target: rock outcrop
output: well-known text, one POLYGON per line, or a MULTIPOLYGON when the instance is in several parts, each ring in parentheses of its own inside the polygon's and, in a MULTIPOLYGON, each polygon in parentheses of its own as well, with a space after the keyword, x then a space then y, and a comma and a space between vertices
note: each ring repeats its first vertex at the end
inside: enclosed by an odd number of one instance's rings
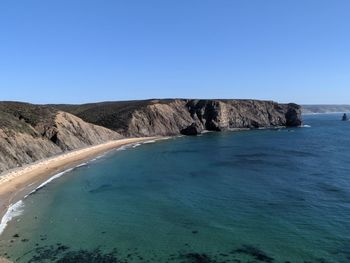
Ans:
POLYGON ((300 106, 293 104, 280 104, 270 101, 246 100, 196 100, 175 99, 171 100, 150 100, 144 101, 110 102, 81 105, 55 105, 55 106, 78 116, 88 122, 103 126, 116 131, 126 136, 143 136, 188 134, 192 135, 200 132, 204 130, 217 131, 246 128, 253 128, 285 126, 297 126, 301 125, 301 111, 300 106))
POLYGON ((201 133, 203 129, 201 128, 204 126, 197 124, 199 123, 192 123, 191 125, 179 131, 183 135, 187 135, 191 136, 200 134, 201 133))

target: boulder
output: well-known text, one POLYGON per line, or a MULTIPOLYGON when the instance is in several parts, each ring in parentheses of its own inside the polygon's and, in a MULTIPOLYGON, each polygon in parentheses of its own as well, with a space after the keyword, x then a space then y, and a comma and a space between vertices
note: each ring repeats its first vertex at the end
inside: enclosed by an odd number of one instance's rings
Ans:
POLYGON ((192 123, 191 125, 185 128, 180 131, 182 135, 187 135, 192 136, 200 134, 202 132, 202 128, 197 124, 196 123, 192 123))

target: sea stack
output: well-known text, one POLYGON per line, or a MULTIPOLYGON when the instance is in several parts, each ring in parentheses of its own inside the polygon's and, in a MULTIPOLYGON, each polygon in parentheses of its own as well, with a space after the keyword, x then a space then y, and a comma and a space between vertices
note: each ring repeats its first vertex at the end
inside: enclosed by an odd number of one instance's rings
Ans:
POLYGON ((342 121, 348 121, 349 119, 346 113, 344 113, 342 119, 342 121))

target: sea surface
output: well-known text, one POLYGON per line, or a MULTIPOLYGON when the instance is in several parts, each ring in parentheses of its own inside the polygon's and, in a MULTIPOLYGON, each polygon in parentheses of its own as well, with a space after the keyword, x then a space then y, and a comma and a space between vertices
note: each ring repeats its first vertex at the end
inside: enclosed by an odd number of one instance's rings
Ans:
POLYGON ((112 152, 96 160, 65 173, 26 198, 13 219, 0 237, 0 256, 8 257, 15 262, 181 262, 350 262, 350 122, 341 122, 341 114, 304 115, 305 127, 301 128, 234 132, 209 133, 196 137, 181 137, 112 152))

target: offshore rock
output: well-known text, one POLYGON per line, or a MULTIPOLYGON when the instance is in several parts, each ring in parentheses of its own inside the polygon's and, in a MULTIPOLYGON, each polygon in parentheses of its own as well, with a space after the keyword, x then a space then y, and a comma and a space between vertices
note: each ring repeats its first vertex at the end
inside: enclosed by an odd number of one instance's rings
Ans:
POLYGON ((349 119, 346 113, 344 113, 342 119, 342 121, 348 121, 349 119))

